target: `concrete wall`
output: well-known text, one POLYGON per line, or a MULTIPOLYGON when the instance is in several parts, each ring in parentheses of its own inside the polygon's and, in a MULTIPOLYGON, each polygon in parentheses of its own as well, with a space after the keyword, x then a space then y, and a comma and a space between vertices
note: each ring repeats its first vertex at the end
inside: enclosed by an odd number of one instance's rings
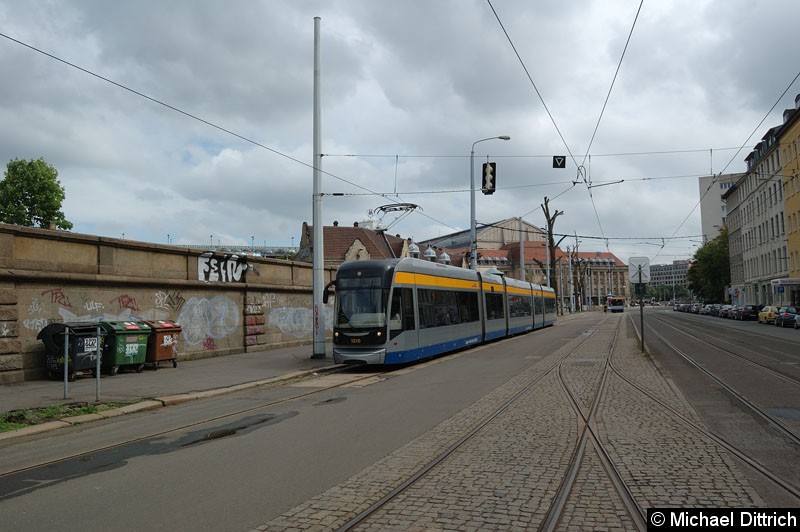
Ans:
MULTIPOLYGON (((0 384, 45 377, 45 358, 44 345, 35 337, 43 327, 52 322, 129 320, 176 320, 184 328, 177 348, 181 360, 312 343, 312 268, 310 264, 255 257, 236 257, 217 252, 212 255, 197 250, 65 232, 0 224, 0 384)), ((332 328, 332 308, 325 306, 326 331, 332 328)), ((336 270, 325 271, 325 282, 330 281, 336 270)))

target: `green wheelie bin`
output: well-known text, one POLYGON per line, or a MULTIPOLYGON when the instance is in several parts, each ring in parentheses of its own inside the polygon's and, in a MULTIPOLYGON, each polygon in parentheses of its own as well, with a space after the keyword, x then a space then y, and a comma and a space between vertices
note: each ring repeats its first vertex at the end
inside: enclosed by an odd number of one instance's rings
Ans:
POLYGON ((105 372, 110 375, 116 375, 120 369, 134 369, 139 373, 144 369, 148 340, 151 330, 150 326, 143 322, 127 321, 105 321, 100 324, 107 334, 105 338, 102 361, 102 366, 105 372))

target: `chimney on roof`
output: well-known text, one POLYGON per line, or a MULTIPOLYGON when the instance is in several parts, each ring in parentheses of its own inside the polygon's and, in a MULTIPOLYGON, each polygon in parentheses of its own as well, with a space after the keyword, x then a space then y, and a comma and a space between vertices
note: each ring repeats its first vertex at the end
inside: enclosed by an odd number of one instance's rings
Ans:
POLYGON ((353 227, 357 227, 355 228, 359 227, 359 223, 358 222, 354 222, 353 225, 353 227))
POLYGON ((338 227, 339 223, 339 222, 335 220, 333 223, 334 228, 335 227, 338 227))

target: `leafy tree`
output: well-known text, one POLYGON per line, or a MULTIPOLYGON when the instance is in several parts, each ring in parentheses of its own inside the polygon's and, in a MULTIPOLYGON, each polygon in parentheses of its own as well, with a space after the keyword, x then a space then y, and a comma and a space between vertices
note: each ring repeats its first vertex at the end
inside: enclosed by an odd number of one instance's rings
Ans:
POLYGON ((690 289, 699 295, 701 299, 708 302, 715 301, 720 301, 724 299, 725 289, 730 283, 730 265, 727 227, 723 229, 719 235, 699 248, 694 256, 694 261, 690 267, 687 276, 690 289))
POLYGON ((0 182, 0 222, 32 227, 37 225, 41 227, 47 227, 52 223, 58 228, 68 230, 74 225, 67 220, 61 209, 66 193, 57 178, 58 172, 54 167, 45 162, 43 158, 31 161, 15 159, 9 162, 3 178, 0 182))

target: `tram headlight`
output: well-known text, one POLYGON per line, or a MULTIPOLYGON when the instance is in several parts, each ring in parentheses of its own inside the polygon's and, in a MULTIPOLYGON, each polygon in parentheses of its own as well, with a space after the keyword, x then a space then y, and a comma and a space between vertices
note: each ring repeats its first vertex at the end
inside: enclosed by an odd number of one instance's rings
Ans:
POLYGON ((382 332, 381 331, 377 331, 377 336, 380 337, 382 336, 382 332))
POLYGON ((338 337, 337 338, 339 337, 339 332, 337 331, 335 332, 334 333, 334 337, 338 337))

